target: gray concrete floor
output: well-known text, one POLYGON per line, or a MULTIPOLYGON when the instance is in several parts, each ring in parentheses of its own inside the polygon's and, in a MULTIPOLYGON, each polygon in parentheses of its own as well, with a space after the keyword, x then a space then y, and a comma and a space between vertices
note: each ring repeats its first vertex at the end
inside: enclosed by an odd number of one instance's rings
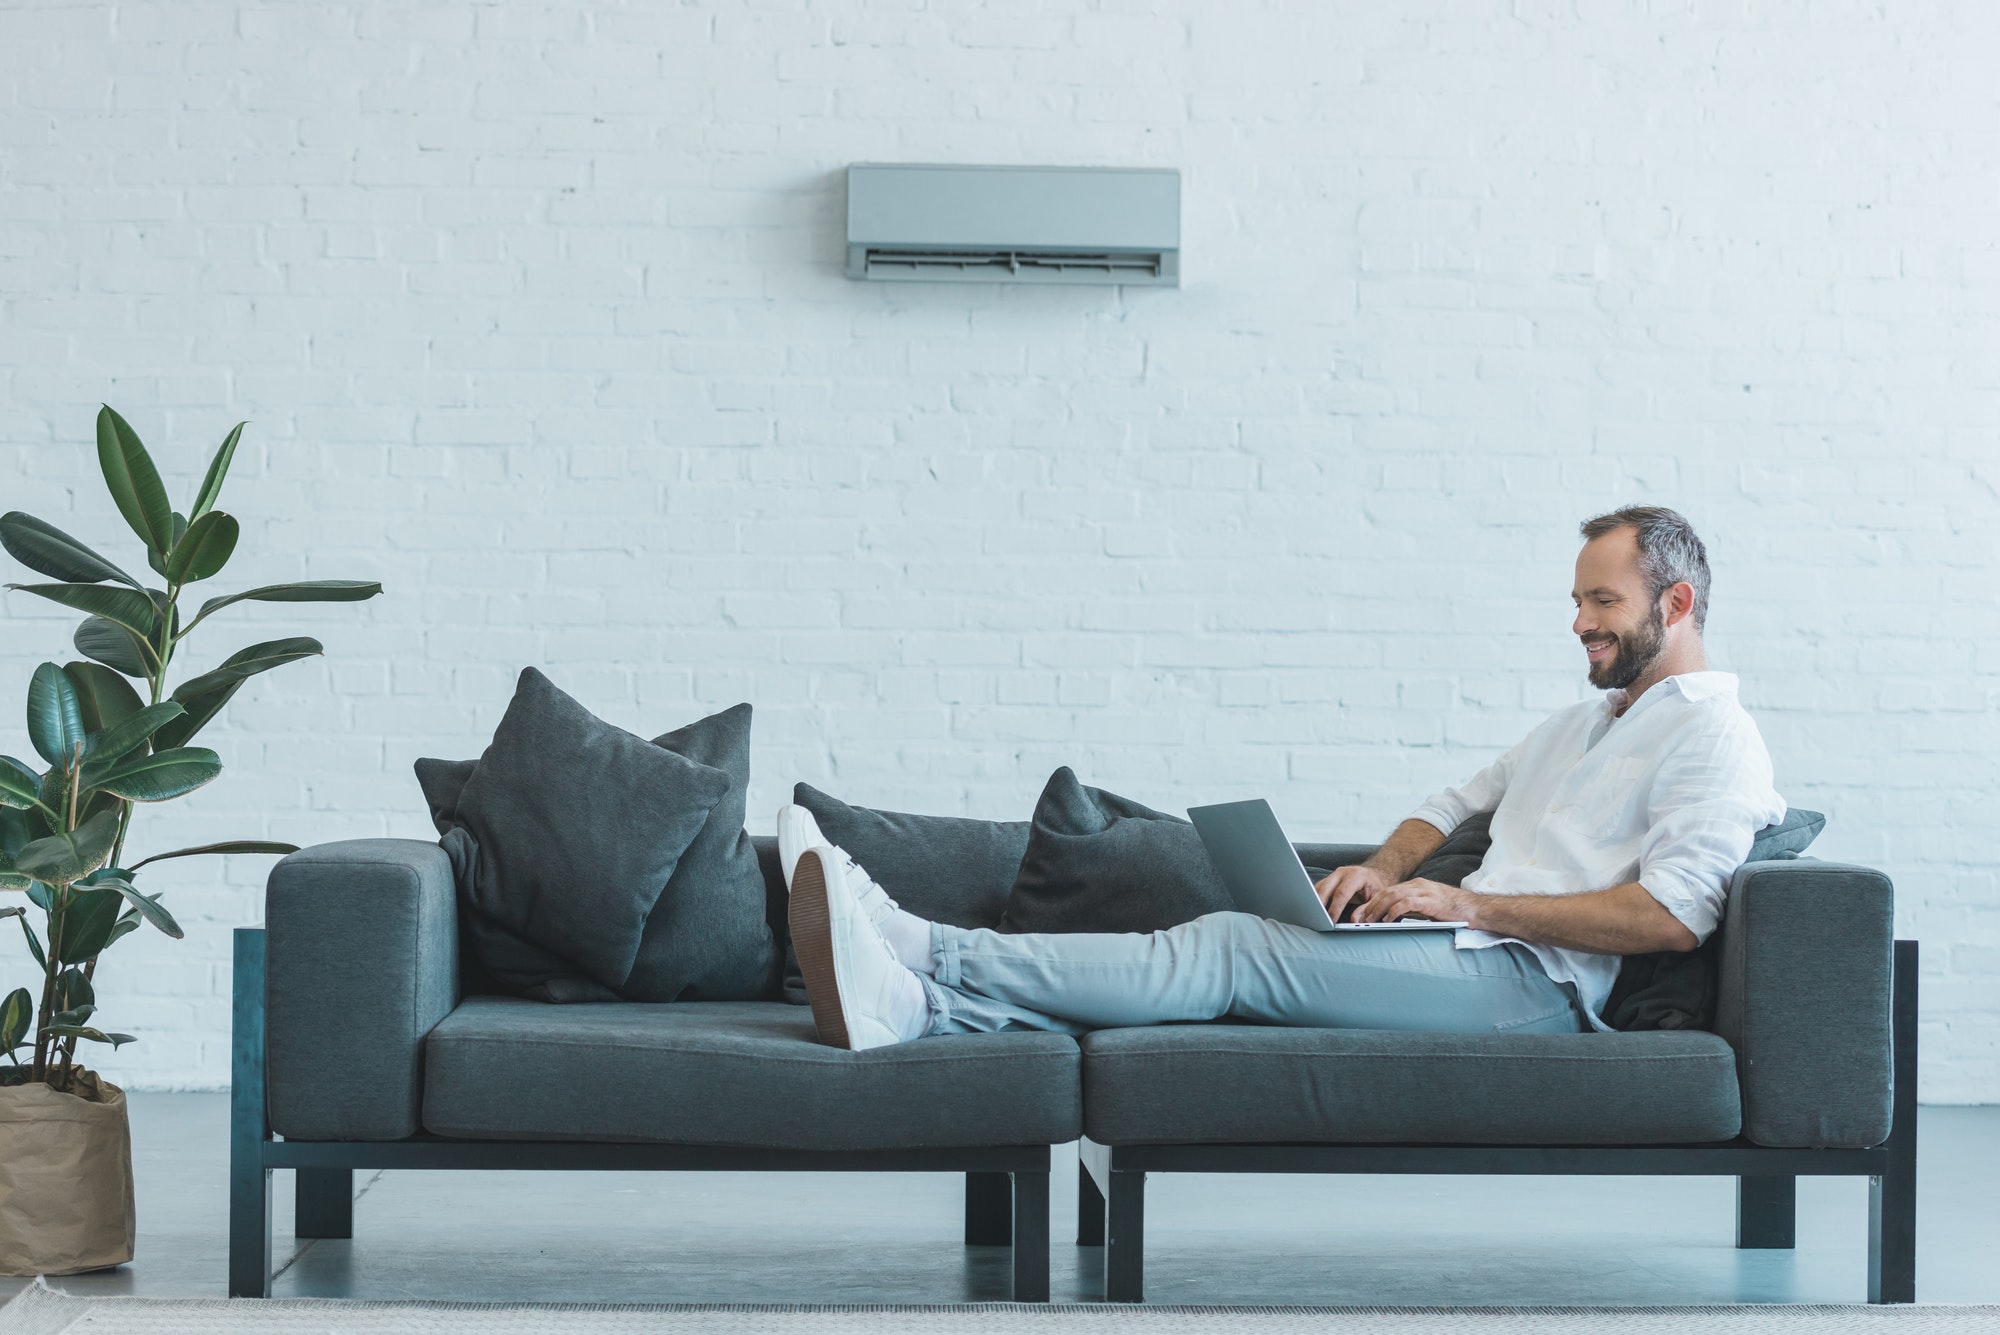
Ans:
MULTIPOLYGON (((1796 1251, 1742 1253, 1733 1247, 1733 1180, 1714 1178, 1425 1178, 1159 1175, 1148 1181, 1147 1299, 1153 1303, 1510 1304, 1850 1303, 1865 1298, 1866 1182, 1802 1178, 1796 1251)), ((358 1175, 354 1240, 298 1243, 290 1236, 290 1173, 276 1173, 278 1295, 478 1301, 763 1303, 1004 1301, 1010 1295, 1007 1250, 961 1245, 962 1177, 939 1175, 390 1172, 358 1175)), ((131 1100, 140 1223, 136 1259, 126 1267, 58 1281, 72 1293, 222 1296, 226 1271, 226 1095, 133 1095, 131 1100)), ((2000 1234, 2000 1107, 1922 1110, 1918 1297, 1925 1302, 2000 1302, 2000 1268, 1989 1263, 2000 1234)), ((1053 1296, 1059 1302, 1101 1298, 1101 1251, 1073 1246, 1076 1156, 1066 1147, 1055 1154, 1053 1296)), ((0 1279, 0 1298, 22 1283, 0 1279)))

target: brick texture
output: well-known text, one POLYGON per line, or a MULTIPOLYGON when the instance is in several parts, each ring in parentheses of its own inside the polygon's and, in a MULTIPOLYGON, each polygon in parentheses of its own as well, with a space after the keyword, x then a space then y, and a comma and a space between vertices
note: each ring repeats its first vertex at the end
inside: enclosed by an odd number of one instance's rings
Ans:
MULTIPOLYGON (((1741 675, 1791 803, 1830 813, 1819 854, 1881 865, 1899 884, 1899 929, 1926 941, 1925 1097, 2000 1101, 2000 912, 1990 808, 2000 775, 2000 266, 1999 7, 1977 3, 1612 4, 1485 0, 1379 5, 1204 0, 422 3, 13 3, 0 7, 0 467, 6 498, 137 564, 88 448, 99 400, 128 414, 184 499, 231 422, 253 421, 223 504, 245 522, 231 587, 291 577, 379 577, 388 595, 363 607, 235 607, 188 643, 190 672, 257 638, 317 634, 329 655, 256 680, 209 735, 230 767, 211 788, 138 819, 139 850, 215 838, 428 835, 410 760, 478 752, 522 663, 536 663, 607 718, 649 734, 744 698, 757 705, 753 821, 764 829, 795 778, 877 805, 1018 818, 1056 764, 1160 807, 1267 794, 1299 838, 1366 838, 1587 690, 1566 601, 1578 519, 1623 501, 1666 501, 1697 520, 1717 566, 1711 659, 1741 675), (858 284, 842 277, 842 167, 860 160, 1165 164, 1185 172, 1185 286, 1180 291, 858 284)), ((218 1087, 227 1081, 228 928, 258 921, 264 858, 156 870, 191 937, 136 936, 105 969, 105 1019, 144 1038, 103 1064, 134 1087, 218 1087)), ((68 615, 8 594, 0 682, 17 702, 36 661, 67 657, 68 615)), ((18 706, 5 709, 0 749, 26 753, 18 706)))

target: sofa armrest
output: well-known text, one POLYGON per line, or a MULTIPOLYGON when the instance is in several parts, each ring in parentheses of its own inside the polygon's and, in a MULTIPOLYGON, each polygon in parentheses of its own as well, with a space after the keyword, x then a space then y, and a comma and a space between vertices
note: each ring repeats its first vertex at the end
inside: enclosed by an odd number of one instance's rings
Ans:
POLYGON ((1748 863, 1736 871, 1729 890, 1722 942, 1716 1029, 1736 1050, 1744 1108, 1743 1134, 1757 1145, 1853 1149, 1880 1144, 1890 1131, 1892 1099, 1893 890, 1887 875, 1870 868, 1797 859, 1748 863))
POLYGON ((423 1043, 428 1032, 456 1005, 459 993, 456 906, 452 866, 436 843, 397 839, 361 839, 317 845, 282 858, 268 876, 266 902, 267 963, 266 1032, 269 1113, 273 1132, 295 1140, 390 1140, 419 1131, 423 1043))

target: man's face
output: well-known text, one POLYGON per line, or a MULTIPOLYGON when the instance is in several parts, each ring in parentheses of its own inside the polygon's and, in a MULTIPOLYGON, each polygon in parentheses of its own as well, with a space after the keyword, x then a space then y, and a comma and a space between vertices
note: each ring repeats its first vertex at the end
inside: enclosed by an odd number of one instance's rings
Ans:
POLYGON ((1578 556, 1572 597, 1578 608, 1573 628, 1585 647, 1589 682, 1601 690, 1628 688, 1656 662, 1665 647, 1666 625, 1660 602, 1649 597, 1646 582, 1639 569, 1635 529, 1624 527, 1589 541, 1578 556))

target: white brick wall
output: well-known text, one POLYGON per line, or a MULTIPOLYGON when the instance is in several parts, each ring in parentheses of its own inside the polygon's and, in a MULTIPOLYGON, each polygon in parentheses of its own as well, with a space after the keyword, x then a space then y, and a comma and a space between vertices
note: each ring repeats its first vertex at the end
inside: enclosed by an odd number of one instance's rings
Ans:
MULTIPOLYGON (((1791 802, 1831 813, 1818 853, 1882 865, 1898 881, 1900 929, 1926 940, 1925 1097, 2000 1100, 2000 934, 1994 834, 2000 699, 2000 443, 1999 9, 1982 3, 1082 0, 676 4, 9 3, 0 9, 0 449, 6 499, 136 560, 95 475, 89 424, 100 399, 132 418, 184 496, 230 422, 254 419, 224 505, 246 521, 233 585, 292 576, 381 578, 389 595, 362 608, 242 608, 218 618, 190 669, 253 639, 309 632, 330 652, 247 688, 213 738, 231 767, 219 783, 138 823, 140 847, 227 836, 427 835, 411 758, 476 754, 529 661, 614 721, 649 732, 746 698, 758 706, 753 807, 760 828, 798 777, 880 805, 1020 817, 1055 764, 1159 806, 1268 793, 1299 837, 1367 838, 1585 690, 1566 603, 1576 520, 1621 501, 1668 501, 1698 521, 1717 565, 1712 658, 1741 674, 1791 802), (1186 287, 1178 291, 852 284, 841 276, 842 167, 857 160, 1168 164, 1185 171, 1186 287)), ((257 920, 264 859, 161 868, 191 939, 135 938, 108 969, 107 1015, 145 1038, 106 1065, 139 1087, 214 1087, 226 1081, 228 928, 257 920)), ((69 616, 8 596, 0 697, 18 702, 35 661, 65 657, 69 616)), ((0 749, 25 752, 17 704, 0 709, 0 749)))

